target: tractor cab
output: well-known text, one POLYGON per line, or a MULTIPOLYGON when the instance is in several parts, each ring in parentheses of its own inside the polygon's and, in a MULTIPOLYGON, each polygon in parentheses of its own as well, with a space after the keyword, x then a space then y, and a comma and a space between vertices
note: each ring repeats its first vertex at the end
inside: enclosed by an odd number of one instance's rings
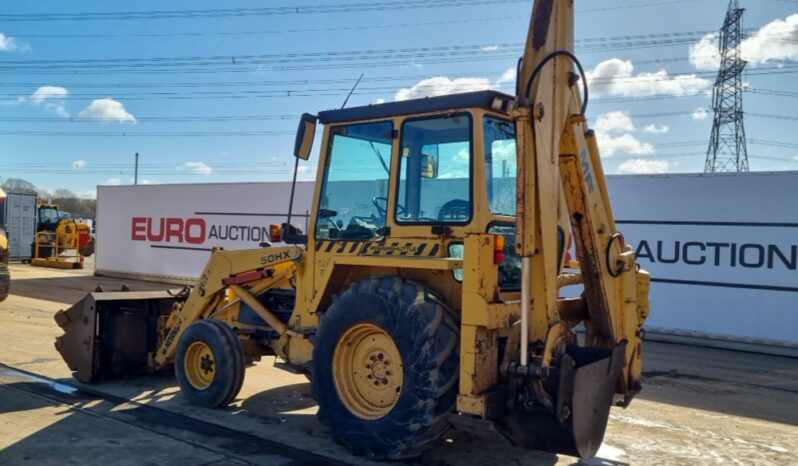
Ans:
MULTIPOLYGON (((516 167, 515 126, 508 113, 513 97, 494 91, 473 92, 321 112, 317 118, 325 127, 318 171, 316 199, 308 240, 311 246, 324 252, 333 243, 362 242, 361 250, 354 246, 353 252, 364 254, 408 255, 463 258, 465 235, 491 233, 501 236, 503 241, 502 262, 499 268, 501 288, 507 291, 520 289, 520 261, 515 252, 516 167)), ((297 155, 307 159, 315 127, 315 117, 305 115, 297 137, 297 155)), ((462 271, 455 271, 455 279, 462 282, 462 271)))
POLYGON ((59 208, 57 205, 47 204, 43 204, 38 207, 37 232, 46 231, 54 231, 57 229, 60 219, 59 208))

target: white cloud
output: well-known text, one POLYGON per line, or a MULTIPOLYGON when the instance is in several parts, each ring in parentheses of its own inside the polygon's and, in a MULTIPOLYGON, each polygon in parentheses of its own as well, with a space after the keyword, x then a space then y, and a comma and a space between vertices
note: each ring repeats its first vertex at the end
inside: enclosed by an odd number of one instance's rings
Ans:
POLYGON ((184 163, 181 167, 182 169, 190 171, 193 173, 203 175, 209 175, 213 173, 213 168, 201 161, 191 161, 184 163))
MULTIPOLYGON (((743 59, 754 65, 762 64, 771 61, 798 60, 798 14, 793 14, 783 19, 777 19, 770 22, 741 42, 741 54, 743 59)), ((690 61, 698 70, 718 70, 720 62, 720 56, 718 40, 719 36, 716 32, 704 36, 696 43, 690 47, 690 61)))
POLYGON ((487 45, 482 47, 481 50, 484 52, 494 52, 499 50, 499 46, 494 44, 490 44, 492 45, 487 45))
POLYGON ((29 99, 33 102, 39 104, 43 102, 48 99, 59 98, 63 98, 67 96, 68 92, 66 88, 55 86, 41 86, 31 95, 29 99))
POLYGON ((672 94, 679 95, 692 94, 710 89, 711 82, 694 74, 672 76, 665 70, 635 73, 633 63, 629 60, 624 60, 613 58, 599 63, 595 68, 587 73, 592 95, 607 95, 627 97, 649 96, 660 94, 672 94))
POLYGON ((515 83, 517 71, 515 67, 506 70, 499 78, 496 83, 496 87, 500 87, 504 84, 509 83, 515 83))
POLYGON ((23 43, 12 37, 7 36, 3 33, 0 32, 0 51, 28 50, 29 46, 23 43))
POLYGON ((85 167, 86 163, 84 160, 77 160, 72 162, 72 168, 81 169, 85 167))
POLYGON ((515 139, 511 139, 509 140, 500 140, 494 141, 492 148, 492 157, 494 161, 502 161, 506 160, 513 164, 514 164, 517 157, 515 139))
POLYGON ((777 19, 765 25, 750 37, 744 40, 741 46, 743 58, 755 63, 762 63, 770 61, 793 60, 798 60, 798 13, 788 16, 784 19, 777 19))
POLYGON ((122 184, 122 180, 119 178, 109 178, 103 183, 101 184, 106 185, 117 186, 122 184))
POLYGON ((698 107, 700 108, 695 109, 693 113, 692 114, 692 119, 695 120, 703 120, 707 118, 708 118, 708 109, 703 107, 698 107))
POLYGON ((136 123, 136 118, 131 114, 127 112, 122 103, 110 98, 95 99, 84 109, 78 115, 79 118, 90 119, 104 121, 115 121, 121 123, 136 123))
POLYGON ((489 89, 494 87, 493 83, 487 78, 459 78, 453 79, 443 76, 439 76, 422 80, 410 88, 401 88, 395 95, 395 100, 399 101, 417 98, 438 96, 465 92, 489 89))
POLYGON ((595 131, 604 133, 613 132, 634 131, 635 129, 633 122, 626 111, 612 111, 598 116, 595 126, 595 131))
POLYGON ((36 106, 40 106, 57 115, 65 118, 70 116, 66 109, 64 100, 69 94, 68 90, 62 87, 50 85, 38 87, 29 97, 20 97, 18 100, 19 103, 25 104, 25 103, 36 106))
POLYGON ((718 39, 718 33, 711 33, 704 36, 696 43, 690 46, 689 53, 690 60, 694 67, 700 70, 717 70, 720 63, 720 57, 718 39))
POLYGON ((426 97, 432 97, 467 92, 501 88, 505 83, 515 82, 516 76, 516 72, 515 68, 510 68, 503 73, 495 82, 483 77, 451 78, 444 76, 439 76, 425 79, 408 88, 402 88, 394 95, 394 100, 398 101, 426 97))
POLYGON ((381 104, 385 103, 385 99, 383 98, 379 98, 372 102, 372 104, 381 104))
POLYGON ((643 130, 644 132, 656 134, 664 134, 669 132, 669 126, 665 125, 650 124, 644 127, 643 130))
POLYGON ((624 174, 658 174, 667 173, 669 162, 661 160, 639 159, 628 159, 619 166, 619 171, 624 174))
POLYGON ((652 144, 638 140, 634 135, 628 133, 616 136, 605 133, 596 132, 597 139, 602 156, 609 157, 619 152, 640 155, 650 154, 654 153, 654 148, 652 144))
POLYGON ((640 155, 654 153, 654 147, 649 143, 641 141, 632 134, 636 129, 632 120, 626 111, 613 111, 598 116, 594 128, 602 156, 609 157, 619 152, 640 155))

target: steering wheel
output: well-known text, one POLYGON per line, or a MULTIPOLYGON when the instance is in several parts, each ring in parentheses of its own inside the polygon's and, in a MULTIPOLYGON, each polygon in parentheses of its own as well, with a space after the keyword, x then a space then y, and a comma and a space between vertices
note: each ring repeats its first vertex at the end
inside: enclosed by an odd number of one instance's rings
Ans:
POLYGON ((440 209, 438 215, 438 221, 455 220, 465 220, 469 217, 469 213, 471 205, 469 201, 461 199, 452 199, 443 204, 440 209))
MULTIPOLYGON (((372 202, 374 206, 377 210, 380 216, 385 217, 387 214, 387 210, 388 198, 381 196, 376 196, 372 198, 372 202)), ((397 215, 406 215, 406 209, 401 204, 397 203, 397 215)))

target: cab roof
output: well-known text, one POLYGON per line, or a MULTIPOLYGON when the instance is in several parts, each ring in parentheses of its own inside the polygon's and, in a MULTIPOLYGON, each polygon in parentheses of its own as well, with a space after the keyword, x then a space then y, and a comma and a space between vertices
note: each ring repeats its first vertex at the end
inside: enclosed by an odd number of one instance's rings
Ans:
POLYGON ((330 124, 353 121, 362 121, 404 115, 438 112, 448 110, 459 110, 476 107, 506 113, 510 102, 515 98, 499 91, 486 90, 480 91, 416 99, 378 104, 325 111, 319 112, 319 119, 322 124, 330 124))

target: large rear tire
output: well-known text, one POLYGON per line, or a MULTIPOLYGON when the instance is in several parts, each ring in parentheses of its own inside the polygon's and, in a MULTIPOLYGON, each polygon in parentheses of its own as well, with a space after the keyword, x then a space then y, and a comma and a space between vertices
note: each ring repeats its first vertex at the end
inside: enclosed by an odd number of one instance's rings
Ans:
POLYGON ((3 262, 0 262, 0 302, 4 301, 8 297, 10 290, 11 283, 10 276, 7 263, 3 262))
POLYGON ((314 345, 312 389, 319 406, 318 418, 329 428, 334 439, 356 454, 378 459, 399 459, 417 456, 435 444, 449 429, 447 417, 455 408, 459 373, 459 328, 455 314, 438 298, 420 284, 397 277, 380 277, 358 282, 336 297, 322 317, 314 345))
POLYGON ((236 398, 244 382, 245 364, 242 346, 234 330, 223 322, 211 319, 194 322, 185 331, 178 344, 175 362, 175 373, 182 393, 192 404, 210 408, 214 408, 227 405, 236 398))

